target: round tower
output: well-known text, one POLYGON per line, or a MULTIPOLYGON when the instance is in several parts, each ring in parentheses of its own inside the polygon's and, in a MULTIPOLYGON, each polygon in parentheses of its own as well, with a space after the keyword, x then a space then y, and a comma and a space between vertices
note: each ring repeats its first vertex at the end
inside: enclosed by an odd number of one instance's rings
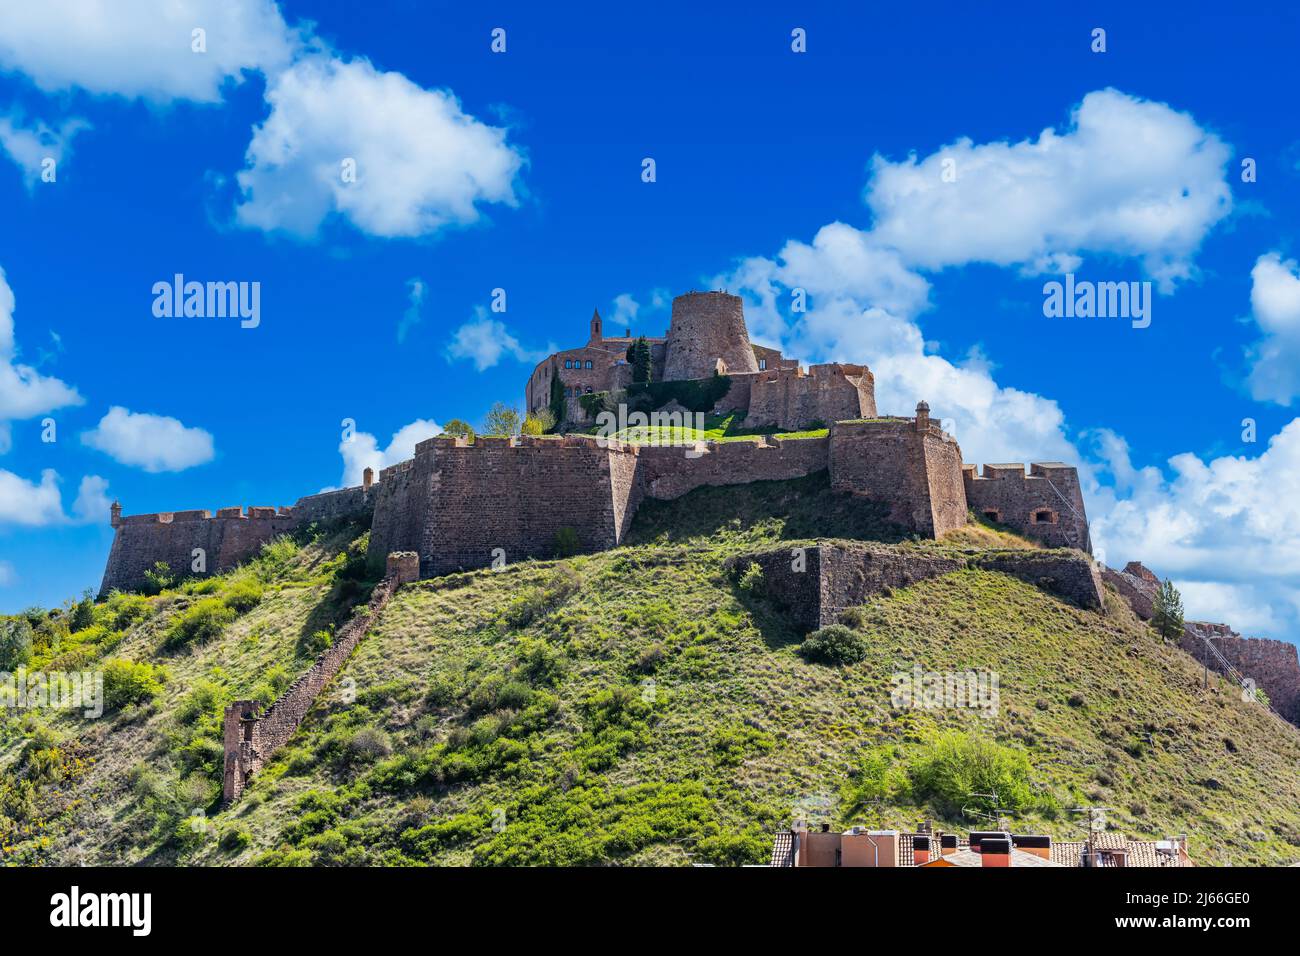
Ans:
POLYGON ((748 337, 741 298, 724 292, 691 292, 673 299, 670 326, 667 334, 664 379, 669 381, 707 378, 716 372, 720 359, 727 373, 758 372, 757 361, 748 337))

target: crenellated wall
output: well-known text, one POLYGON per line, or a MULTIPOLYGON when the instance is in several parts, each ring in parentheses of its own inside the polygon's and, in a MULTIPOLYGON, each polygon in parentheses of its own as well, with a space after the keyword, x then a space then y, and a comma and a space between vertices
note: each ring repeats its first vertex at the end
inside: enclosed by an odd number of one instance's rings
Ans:
POLYGON ((1060 465, 1035 465, 1028 479, 1020 466, 985 466, 989 478, 975 479, 969 465, 964 476, 959 445, 930 420, 928 406, 921 402, 915 418, 878 418, 834 422, 825 437, 785 438, 780 435, 673 446, 636 446, 580 435, 464 439, 442 436, 419 443, 412 459, 384 469, 377 483, 301 498, 292 509, 223 509, 214 516, 202 511, 114 518, 117 531, 101 591, 138 588, 155 561, 165 561, 182 576, 190 569, 194 548, 205 549, 208 574, 222 572, 255 555, 268 540, 308 523, 361 514, 371 516, 370 554, 376 557, 403 550, 419 554, 421 577, 557 554, 561 533, 575 537, 568 545, 583 553, 610 548, 622 542, 643 499, 675 499, 699 487, 793 479, 828 469, 832 489, 888 504, 890 519, 916 534, 936 538, 966 524, 969 508, 998 502, 1000 519, 1052 546, 1086 547, 1087 537, 1075 469, 1060 465), (1077 500, 1079 518, 1050 511, 1051 521, 1031 522, 1031 510, 1046 502, 1050 483, 1077 500))
POLYGON ((827 424, 832 422, 875 418, 877 413, 874 395, 874 377, 865 366, 834 363, 811 366, 806 372, 798 366, 777 368, 757 373, 749 387, 745 427, 773 426, 796 431, 815 422, 827 424))
POLYGON ((300 498, 292 508, 248 507, 246 514, 241 507, 219 508, 214 515, 206 509, 123 516, 115 505, 113 523, 116 530, 99 592, 101 597, 114 589, 135 590, 145 584, 144 575, 157 562, 165 562, 176 577, 213 575, 224 572, 256 555, 262 546, 278 536, 306 524, 368 513, 374 506, 375 487, 360 486, 300 498), (202 551, 203 571, 195 570, 196 551, 202 551))
POLYGON ((830 430, 829 462, 832 488, 891 504, 891 520, 919 534, 936 538, 967 523, 967 506, 961 478, 961 454, 956 442, 928 419, 928 408, 920 407, 916 419, 891 418, 835 423, 830 430))
POLYGON ((975 465, 963 465, 965 496, 970 509, 1018 532, 1052 547, 1071 547, 1090 552, 1091 546, 1083 498, 1076 468, 1058 462, 1032 463, 1027 477, 1024 464, 984 464, 982 476, 977 475, 975 465))
POLYGON ((205 510, 138 515, 119 518, 100 590, 101 597, 114 589, 131 590, 144 585, 144 573, 158 562, 165 562, 176 576, 214 574, 224 572, 257 553, 262 545, 295 526, 295 519, 290 509, 251 507, 246 515, 239 507, 219 509, 215 516, 205 510), (201 556, 203 571, 195 571, 195 563, 201 556))
POLYGON ((702 486, 724 486, 801 477, 829 468, 832 488, 887 503, 893 520, 916 533, 937 538, 968 520, 958 444, 933 424, 923 406, 917 417, 836 423, 825 438, 756 437, 752 440, 700 442, 690 446, 635 446, 582 435, 466 439, 440 437, 421 442, 413 459, 382 472, 369 544, 373 555, 408 549, 419 553, 423 576, 556 555, 558 533, 571 528, 578 551, 613 548, 623 540, 643 499, 672 500, 702 486))

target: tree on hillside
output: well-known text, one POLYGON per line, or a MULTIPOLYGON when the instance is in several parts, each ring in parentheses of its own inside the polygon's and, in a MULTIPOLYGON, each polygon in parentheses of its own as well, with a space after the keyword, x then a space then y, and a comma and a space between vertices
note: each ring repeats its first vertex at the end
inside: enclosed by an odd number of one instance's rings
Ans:
POLYGON ((628 359, 632 366, 632 383, 647 383, 651 382, 652 372, 651 351, 648 343, 644 336, 640 336, 629 349, 628 359))
POLYGON ((564 423, 566 417, 567 405, 563 380, 556 374, 551 381, 549 401, 549 409, 554 418, 553 428, 557 428, 564 423))
POLYGON ((33 641, 33 630, 28 620, 20 616, 0 620, 0 671, 10 672, 28 663, 31 656, 33 641))
POLYGON ((523 421, 523 417, 518 410, 502 402, 496 402, 488 412, 482 428, 482 434, 486 436, 507 437, 519 434, 523 421))
POLYGON ((447 435, 458 437, 463 437, 472 440, 475 436, 475 431, 472 426, 460 419, 452 419, 444 426, 443 433, 447 435))
POLYGON ((1152 623, 1157 632, 1167 641, 1177 641, 1181 636, 1184 629, 1183 607, 1180 594, 1168 578, 1161 583, 1153 602, 1154 608, 1152 623))

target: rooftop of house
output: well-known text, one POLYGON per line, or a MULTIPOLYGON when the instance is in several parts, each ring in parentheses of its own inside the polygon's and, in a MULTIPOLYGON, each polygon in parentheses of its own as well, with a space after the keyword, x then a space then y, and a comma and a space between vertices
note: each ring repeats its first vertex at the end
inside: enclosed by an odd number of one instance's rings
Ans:
MULTIPOLYGON (((948 866, 981 868, 986 865, 983 855, 969 848, 964 848, 935 857, 921 866, 948 866)), ((1051 859, 1046 859, 1025 851, 1013 848, 1010 853, 1008 865, 1012 867, 1060 867, 1068 865, 1051 859)))
MULTIPOLYGON (((1179 837, 1156 841, 1131 839, 1116 831, 1093 832, 1090 840, 1058 841, 1045 836, 1008 834, 1012 845, 1009 866, 1099 867, 1186 867, 1195 865, 1187 854, 1185 838, 1179 837), (1085 861, 1085 853, 1091 845, 1092 861, 1085 861)), ((913 833, 898 833, 895 845, 895 860, 887 865, 905 867, 935 864, 941 860, 949 865, 970 867, 987 865, 979 850, 979 843, 991 834, 971 834, 975 841, 958 835, 923 831, 913 833), (913 847, 918 838, 926 838, 930 846, 928 863, 918 863, 918 851, 913 847)), ((806 831, 786 830, 775 834, 770 865, 780 867, 797 866, 795 836, 806 831)))

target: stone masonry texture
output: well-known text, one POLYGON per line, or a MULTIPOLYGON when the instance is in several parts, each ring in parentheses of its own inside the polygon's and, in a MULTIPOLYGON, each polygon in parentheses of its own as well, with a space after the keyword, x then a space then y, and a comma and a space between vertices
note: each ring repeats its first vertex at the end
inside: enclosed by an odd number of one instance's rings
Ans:
POLYGON ((728 563, 734 574, 743 571, 752 561, 763 570, 763 594, 783 608, 796 625, 807 632, 834 623, 844 610, 863 604, 875 595, 970 566, 1010 574, 1087 608, 1101 607, 1101 582, 1090 559, 1076 551, 1004 551, 967 555, 962 553, 910 554, 864 544, 820 542, 805 548, 786 547, 733 558, 728 563))
POLYGON ((332 645, 265 710, 260 712, 255 701, 241 700, 228 705, 224 713, 223 729, 224 749, 223 802, 229 804, 238 798, 251 778, 277 750, 285 745, 307 714, 317 696, 339 670, 401 584, 413 579, 416 561, 414 555, 393 555, 389 563, 389 573, 376 587, 365 610, 352 618, 339 630, 332 645))
MULTIPOLYGON (((1211 670, 1222 673, 1227 671, 1206 645, 1208 641, 1241 675, 1252 679, 1268 696, 1273 709, 1286 720, 1300 727, 1300 663, 1295 645, 1271 639, 1243 637, 1226 624, 1194 621, 1187 621, 1178 646, 1211 670)), ((1154 615, 1154 605, 1160 579, 1139 562, 1131 561, 1120 572, 1106 567, 1103 572, 1103 580, 1115 589, 1140 619, 1149 621, 1154 615)))
POLYGON ((365 516, 374 506, 375 490, 359 486, 302 498, 291 508, 250 507, 245 514, 240 507, 219 508, 215 515, 205 509, 118 517, 114 521, 116 530, 99 592, 101 597, 115 589, 134 590, 144 585, 144 573, 158 562, 166 563, 176 577, 212 575, 225 572, 256 555, 262 546, 278 536, 314 522, 324 522, 351 516, 365 516), (204 571, 195 571, 195 549, 202 550, 204 571))
POLYGON ((758 364, 749 340, 740 297, 721 292, 691 292, 673 299, 667 342, 664 378, 669 381, 707 378, 717 372, 719 359, 723 364, 723 371, 741 373, 758 372, 758 364))

